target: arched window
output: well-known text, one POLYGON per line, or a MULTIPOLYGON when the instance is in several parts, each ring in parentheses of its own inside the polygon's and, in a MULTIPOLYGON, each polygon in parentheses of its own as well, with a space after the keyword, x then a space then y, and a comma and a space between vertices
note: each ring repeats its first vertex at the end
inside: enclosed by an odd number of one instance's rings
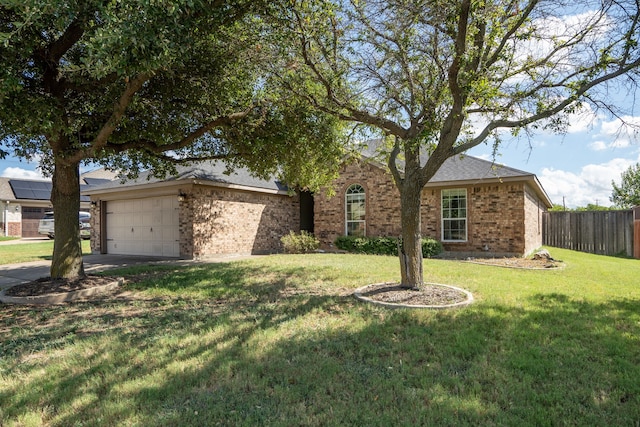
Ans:
POLYGON ((345 196, 345 209, 346 227, 345 234, 349 236, 365 236, 366 203, 365 190, 360 184, 352 184, 347 190, 345 196))

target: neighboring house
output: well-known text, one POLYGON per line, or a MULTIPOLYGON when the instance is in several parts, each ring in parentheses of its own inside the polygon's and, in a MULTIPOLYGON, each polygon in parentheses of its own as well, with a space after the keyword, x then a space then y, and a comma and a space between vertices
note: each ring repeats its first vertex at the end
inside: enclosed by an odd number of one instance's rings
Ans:
MULTIPOLYGON (((34 180, 0 177, 0 232, 2 236, 27 237, 41 237, 38 233, 38 224, 45 214, 53 209, 50 201, 52 185, 51 180, 34 180)), ((93 185, 109 182, 115 177, 115 173, 100 169, 82 174, 81 179, 82 188, 85 189, 93 185)), ((81 197, 81 210, 89 210, 89 197, 81 197)))
MULTIPOLYGON (((336 237, 347 234, 374 236, 398 236, 400 232, 399 195, 386 168, 365 154, 361 160, 343 166, 340 178, 335 182, 336 196, 328 198, 321 193, 313 197, 305 192, 294 194, 278 181, 256 179, 243 169, 227 174, 222 163, 201 163, 188 167, 179 167, 177 176, 162 180, 145 175, 134 181, 116 181, 82 191, 91 198, 92 228, 91 248, 94 253, 165 256, 198 259, 221 255, 270 253, 282 251, 280 237, 291 231, 313 231, 325 248, 331 248, 336 237)), ((542 245, 542 213, 551 207, 551 202, 535 175, 469 156, 458 156, 448 160, 423 191, 422 234, 442 241, 447 251, 480 255, 524 255, 542 245)))
POLYGON ((225 175, 226 166, 222 163, 207 162, 186 167, 179 166, 177 176, 162 180, 156 179, 145 173, 139 179, 122 183, 117 181, 84 191, 91 198, 92 230, 91 246, 94 253, 165 256, 198 259, 217 255, 274 253, 281 250, 280 237, 292 230, 309 229, 309 218, 303 212, 311 212, 308 205, 313 201, 307 196, 291 195, 286 187, 278 181, 257 179, 242 169, 225 175))
MULTIPOLYGON (((422 191, 422 205, 421 214, 422 236, 437 239, 443 243, 445 250, 467 256, 480 255, 501 256, 526 255, 542 245, 542 213, 553 205, 535 175, 466 155, 460 155, 448 159, 422 191)), ((386 166, 374 158, 375 149, 370 149, 360 160, 343 166, 339 178, 335 183, 336 197, 328 198, 320 194, 315 197, 314 232, 324 246, 331 247, 336 237, 344 235, 397 236, 401 235, 400 222, 400 202, 399 193, 386 166)))

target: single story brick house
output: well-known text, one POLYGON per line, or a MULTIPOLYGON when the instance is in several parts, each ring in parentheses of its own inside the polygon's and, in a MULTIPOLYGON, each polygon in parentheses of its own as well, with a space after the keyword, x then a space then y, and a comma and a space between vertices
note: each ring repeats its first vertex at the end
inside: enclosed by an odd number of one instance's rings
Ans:
MULTIPOLYGON (((162 180, 145 175, 134 181, 115 181, 83 191, 91 200, 93 231, 91 245, 94 253, 164 256, 197 259, 223 255, 272 253, 281 251, 280 237, 291 231, 307 230, 314 233, 326 249, 332 248, 335 237, 347 234, 374 236, 398 236, 400 232, 399 197, 390 175, 383 165, 364 154, 361 160, 343 165, 340 177, 335 183, 336 195, 328 199, 322 192, 313 196, 306 192, 293 193, 279 181, 257 179, 242 169, 226 175, 224 163, 202 163, 179 168, 177 176, 162 180)), ((527 254, 542 244, 541 216, 552 204, 535 175, 465 155, 449 159, 423 191, 422 234, 442 241, 447 251, 497 255, 527 254)))
MULTIPOLYGON (((466 256, 520 256, 529 254, 542 245, 542 214, 553 206, 536 175, 467 155, 460 155, 448 159, 422 191, 422 235, 441 241, 446 251, 466 256)), ((343 165, 339 177, 335 183, 336 197, 328 198, 321 193, 315 196, 314 233, 325 247, 331 247, 336 238, 343 235, 400 236, 400 196, 390 173, 384 164, 375 160, 375 155, 363 153, 361 160, 343 165)))

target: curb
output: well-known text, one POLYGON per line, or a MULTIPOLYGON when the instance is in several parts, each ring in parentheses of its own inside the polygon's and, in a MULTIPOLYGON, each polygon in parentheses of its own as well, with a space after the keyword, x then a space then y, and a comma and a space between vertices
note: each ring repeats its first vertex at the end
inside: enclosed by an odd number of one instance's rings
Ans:
POLYGON ((9 296, 5 295, 5 292, 8 288, 0 292, 0 302, 8 304, 60 304, 94 296, 106 293, 114 290, 124 283, 124 278, 119 278, 114 282, 112 282, 105 285, 74 291, 62 293, 46 294, 34 296, 19 297, 17 296, 9 296))
POLYGON ((464 301, 452 304, 442 305, 415 305, 399 303, 393 303, 374 300, 363 295, 370 287, 387 284, 388 283, 377 283, 375 284, 370 284, 359 288, 354 291, 354 296, 358 299, 362 301, 389 308, 429 309, 437 310, 440 309, 457 308, 469 305, 474 302, 474 297, 469 291, 453 286, 443 284, 431 283, 424 283, 424 285, 433 286, 438 286, 450 288, 458 291, 466 295, 467 299, 464 301))

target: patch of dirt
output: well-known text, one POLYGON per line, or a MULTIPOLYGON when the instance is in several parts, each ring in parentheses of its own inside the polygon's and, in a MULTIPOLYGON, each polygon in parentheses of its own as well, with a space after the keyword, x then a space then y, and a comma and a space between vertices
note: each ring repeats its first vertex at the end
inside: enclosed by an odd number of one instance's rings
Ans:
POLYGON ((462 302, 467 300, 467 295, 460 291, 449 287, 432 284, 428 284, 417 290, 403 288, 395 283, 382 283, 384 284, 373 285, 367 288, 361 295, 371 300, 388 303, 412 305, 444 306, 462 302))
POLYGON ((563 266, 562 262, 554 259, 542 258, 537 259, 531 258, 526 258, 512 257, 510 258, 468 258, 466 261, 479 264, 483 264, 495 266, 516 268, 529 269, 551 269, 563 266))
POLYGON ((10 296, 21 297, 36 296, 69 292, 92 288, 109 284, 117 280, 117 278, 92 275, 88 275, 83 278, 71 280, 72 279, 59 279, 43 278, 30 282, 13 286, 5 291, 5 295, 10 296))

